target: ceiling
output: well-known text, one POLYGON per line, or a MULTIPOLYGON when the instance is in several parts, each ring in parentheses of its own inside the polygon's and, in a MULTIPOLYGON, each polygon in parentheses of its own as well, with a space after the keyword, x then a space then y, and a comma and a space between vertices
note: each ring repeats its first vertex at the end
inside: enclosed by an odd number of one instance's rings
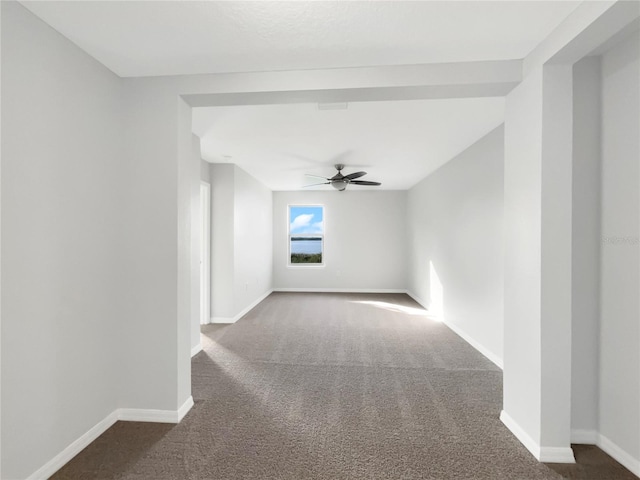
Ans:
POLYGON ((567 1, 468 1, 294 1, 288 2, 266 1, 22 1, 23 5, 120 76, 182 75, 187 74, 305 69, 513 59, 523 58, 565 18, 581 2, 567 1))
MULTIPOLYGON (((305 177, 305 173, 328 177, 335 173, 334 163, 346 164, 345 174, 359 169, 369 172, 362 180, 381 181, 383 189, 402 190, 409 188, 503 122, 504 114, 504 97, 482 98, 363 102, 350 103, 345 110, 319 110, 317 104, 301 104, 195 108, 193 112, 193 132, 201 138, 202 158, 213 163, 235 163, 273 190, 294 190, 319 180, 305 177)), ((329 186, 315 187, 324 190, 329 186)), ((362 189, 373 187, 351 187, 362 189)))
MULTIPOLYGON (((149 1, 22 1, 23 5, 121 77, 288 70, 523 59, 582 2, 570 1, 337 1, 279 1, 149 1)), ((370 173, 363 180, 381 181, 384 189, 407 189, 466 148, 504 121, 504 98, 466 98, 349 103, 347 110, 318 110, 317 104, 303 104, 194 108, 194 131, 201 139, 203 157, 210 162, 234 162, 273 190, 294 190, 309 182, 304 173, 331 177, 334 163, 346 163, 345 173, 362 168, 370 173)))

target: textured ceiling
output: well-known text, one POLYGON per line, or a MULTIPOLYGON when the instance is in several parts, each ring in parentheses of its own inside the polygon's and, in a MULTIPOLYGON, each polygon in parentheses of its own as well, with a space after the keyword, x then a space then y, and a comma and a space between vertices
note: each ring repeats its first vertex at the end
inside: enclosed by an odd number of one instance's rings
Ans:
POLYGON ((195 108, 193 116, 193 131, 201 137, 202 155, 205 160, 216 163, 233 162, 274 190, 293 190, 318 181, 304 176, 305 173, 328 177, 336 173, 332 165, 340 163, 346 164, 345 173, 363 169, 369 174, 361 180, 381 181, 383 189, 407 189, 503 122, 504 114, 504 98, 443 99, 390 102, 369 102, 349 103, 347 110, 319 110, 317 104, 195 108))
MULTIPOLYGON (((27 8, 120 76, 186 75, 204 73, 245 72, 523 59, 581 3, 568 1, 444 1, 339 1, 246 2, 242 1, 64 1, 22 2, 27 8)), ((364 180, 381 180, 385 189, 407 189, 503 122, 504 98, 467 98, 455 99, 351 103, 347 110, 321 111, 313 104, 194 108, 194 132, 202 138, 203 157, 211 162, 234 162, 274 190, 291 190, 310 182, 303 176, 304 172, 331 177, 334 163, 347 163, 346 172, 363 168, 370 173, 364 180)))
POLYGON ((262 1, 249 2, 239 1, 206 2, 190 1, 43 1, 37 2, 23 1, 26 7, 120 76, 138 76, 303 69, 513 59, 523 58, 565 18, 581 2, 563 1, 500 1, 496 2, 470 1, 421 2, 417 1, 309 1, 278 2, 262 1))

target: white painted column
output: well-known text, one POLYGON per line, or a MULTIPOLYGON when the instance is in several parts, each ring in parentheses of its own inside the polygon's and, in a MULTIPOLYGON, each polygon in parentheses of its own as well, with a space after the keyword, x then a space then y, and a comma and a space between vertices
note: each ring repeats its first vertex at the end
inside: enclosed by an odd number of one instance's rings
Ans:
POLYGON ((600 57, 593 56, 585 58, 574 65, 574 117, 573 136, 574 142, 573 161, 573 207, 572 212, 573 238, 572 255, 573 261, 572 274, 572 443, 596 443, 598 426, 599 350, 600 324, 600 255, 601 229, 600 225, 601 201, 601 105, 600 57))
POLYGON ((541 423, 541 445, 544 461, 573 461, 573 454, 570 447, 571 413, 571 314, 572 292, 571 281, 572 253, 572 224, 573 78, 571 65, 546 65, 543 69, 543 100, 541 178, 542 200, 541 311, 542 408, 541 423))
POLYGON ((177 278, 177 326, 176 330, 177 372, 177 392, 178 418, 181 419, 193 405, 191 393, 191 336, 193 309, 199 309, 199 269, 194 261, 194 255, 199 255, 199 242, 193 239, 194 233, 194 207, 199 214, 199 189, 200 167, 199 158, 195 159, 193 154, 192 113, 191 107, 181 98, 176 98, 178 114, 177 177, 177 257, 178 261, 177 278))
POLYGON ((572 68, 565 65, 548 65, 535 69, 507 98, 505 132, 505 306, 504 357, 504 402, 501 419, 539 460, 550 462, 574 462, 570 446, 571 326, 571 256, 572 68))
POLYGON ((539 456, 539 447, 541 416, 541 336, 540 332, 541 244, 541 171, 542 73, 541 69, 529 74, 525 80, 507 96, 505 115, 504 217, 505 247, 504 280, 504 343, 503 408, 501 419, 534 455, 539 456))

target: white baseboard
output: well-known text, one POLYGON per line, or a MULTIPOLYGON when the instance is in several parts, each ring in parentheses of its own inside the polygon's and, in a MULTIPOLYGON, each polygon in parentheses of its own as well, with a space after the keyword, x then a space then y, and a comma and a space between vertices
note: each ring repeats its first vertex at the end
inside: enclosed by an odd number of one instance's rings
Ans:
POLYGON ((231 324, 236 322, 273 292, 309 293, 382 293, 408 293, 403 289, 347 289, 325 288, 275 288, 267 292, 239 313, 233 317, 210 317, 210 323, 217 324, 231 324))
POLYGON ((199 342, 196 346, 192 347, 191 352, 191 357, 195 356, 195 355, 201 351, 202 351, 202 344, 200 343, 199 342))
POLYGON ((143 409, 122 408, 118 410, 118 420, 121 421, 143 422, 162 423, 177 423, 178 412, 169 410, 143 409))
POLYGON ((629 470, 636 476, 640 477, 640 459, 635 458, 609 439, 603 435, 599 433, 598 438, 597 446, 629 470))
POLYGON ((118 420, 123 421, 149 422, 160 423, 179 423, 194 404, 192 396, 189 397, 178 410, 135 409, 130 409, 122 408, 118 410, 118 420))
POLYGON ((82 435, 52 459, 27 478, 27 480, 44 480, 49 478, 114 424, 118 421, 131 421, 146 422, 169 423, 179 423, 186 414, 192 407, 194 403, 191 395, 179 409, 174 411, 168 410, 136 409, 132 409, 120 408, 115 410, 82 435))
POLYGON ((449 322, 445 319, 443 319, 443 323, 454 332, 473 347, 484 356, 492 362, 501 369, 503 369, 503 360, 476 341, 457 326, 449 322))
POLYGON ((238 318, 232 317, 211 317, 209 323, 212 324, 227 324, 236 323, 234 322, 238 320, 238 318))
MULTIPOLYGON (((441 316, 433 316, 434 319, 442 322, 455 333, 477 350, 488 359, 501 369, 503 369, 503 359, 498 357, 498 356, 479 343, 456 325, 449 322, 441 316)), ((408 295, 419 304, 428 311, 427 305, 423 300, 413 293, 407 290, 406 293, 408 295)))
POLYGON ((428 310, 427 303, 421 298, 417 295, 411 291, 407 290, 406 293, 409 296, 426 310, 428 310))
POLYGON ((542 447, 526 433, 514 419, 506 412, 503 409, 500 414, 500 419, 503 423, 530 452, 538 461, 549 463, 575 463, 573 452, 570 446, 564 447, 542 447))
POLYGON ((532 439, 506 411, 502 410, 499 417, 502 422, 515 436, 534 456, 538 460, 540 456, 540 447, 537 442, 532 439))
POLYGON ((194 401, 192 396, 190 395, 185 401, 182 406, 178 409, 177 421, 174 423, 180 423, 185 416, 191 409, 194 405, 194 401))
POLYGON ((233 317, 211 317, 210 323, 216 323, 229 324, 234 323, 245 315, 254 308, 273 292, 275 290, 269 290, 266 292, 236 315, 233 317))
POLYGON ((42 480, 50 477, 67 463, 114 424, 118 419, 118 411, 116 410, 107 416, 73 442, 61 452, 31 475, 26 480, 42 480))
POLYGON ((440 315, 436 315, 430 312, 428 307, 428 303, 421 298, 413 292, 407 290, 405 293, 410 297, 417 303, 427 311, 427 317, 438 322, 445 323, 444 318, 440 315))
POLYGON ((597 445, 599 436, 597 430, 572 429, 571 434, 571 443, 576 444, 597 445))
POLYGON ((312 293, 378 293, 382 294, 387 293, 408 293, 403 289, 365 289, 343 288, 274 288, 273 292, 312 293))
POLYGON ((566 447, 540 447, 540 455, 538 459, 540 462, 551 463, 567 463, 569 464, 576 463, 572 448, 570 446, 566 447))

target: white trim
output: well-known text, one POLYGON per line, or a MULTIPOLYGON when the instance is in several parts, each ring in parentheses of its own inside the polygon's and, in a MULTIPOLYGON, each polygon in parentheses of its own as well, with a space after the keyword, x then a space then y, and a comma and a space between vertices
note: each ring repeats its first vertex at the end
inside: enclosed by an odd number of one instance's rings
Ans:
POLYGON ((115 410, 82 435, 49 461, 35 472, 26 479, 28 480, 40 480, 49 478, 114 424, 118 419, 118 410, 115 410))
MULTIPOLYGON (((286 267, 287 268, 295 270, 296 269, 323 269, 327 266, 323 263, 288 263, 286 267)), ((324 257, 324 251, 322 254, 323 254, 324 257)))
POLYGON ((420 305, 427 310, 428 310, 428 308, 426 302, 417 295, 411 291, 407 290, 406 289, 406 294, 410 297, 420 305))
POLYGON ((598 441, 598 433, 596 430, 572 429, 571 434, 571 443, 578 444, 597 445, 598 441))
POLYGON ((202 345, 203 344, 199 343, 198 344, 191 348, 191 357, 195 356, 195 355, 201 351, 202 351, 202 345))
POLYGON ((192 396, 190 395, 185 401, 182 406, 178 409, 177 414, 177 422, 175 423, 180 423, 182 420, 194 405, 194 401, 192 396))
POLYGON ((231 324, 236 322, 238 318, 232 317, 211 317, 209 323, 212 324, 231 324))
MULTIPOLYGON (((503 359, 499 357, 474 339, 460 328, 460 327, 448 321, 443 316, 431 316, 435 319, 444 323, 449 328, 488 359, 501 369, 503 369, 503 359)), ((428 311, 428 308, 423 300, 413 293, 409 291, 405 293, 428 311)))
POLYGON ((566 447, 540 447, 540 457, 537 459, 541 462, 550 463, 562 463, 571 464, 576 463, 572 448, 570 446, 566 447))
POLYGON ((501 369, 503 369, 503 363, 502 359, 472 338, 462 330, 461 331, 460 327, 449 322, 443 318, 442 320, 444 324, 488 359, 501 369))
POLYGON ((234 323, 245 315, 254 308, 272 293, 275 290, 269 290, 233 317, 210 317, 210 323, 223 324, 229 324, 234 323))
POLYGON ((174 410, 144 409, 128 408, 123 408, 118 410, 118 420, 121 421, 145 422, 158 423, 178 423, 178 411, 174 410))
POLYGON ((274 288, 273 292, 310 293, 407 293, 407 291, 403 289, 365 289, 343 288, 274 288))
POLYGON ((538 461, 548 463, 576 463, 571 446, 563 447, 542 447, 526 433, 526 432, 506 411, 502 410, 500 414, 500 420, 529 451, 538 461))
POLYGON ((179 423, 194 404, 192 396, 190 396, 178 410, 139 409, 129 409, 123 408, 118 410, 118 420, 123 421, 151 422, 158 423, 179 423))
POLYGON ((94 441, 108 429, 118 421, 131 421, 146 422, 169 423, 179 423, 193 406, 194 404, 192 396, 190 396, 178 410, 129 409, 125 408, 116 409, 99 422, 64 449, 52 459, 27 478, 27 480, 41 480, 49 478, 85 448, 94 441))
POLYGON ((514 435, 532 454, 538 460, 540 456, 540 447, 519 425, 506 411, 502 410, 499 417, 502 422, 514 435))
POLYGON ((640 477, 640 460, 635 458, 602 434, 599 434, 597 446, 629 470, 636 476, 640 477))

